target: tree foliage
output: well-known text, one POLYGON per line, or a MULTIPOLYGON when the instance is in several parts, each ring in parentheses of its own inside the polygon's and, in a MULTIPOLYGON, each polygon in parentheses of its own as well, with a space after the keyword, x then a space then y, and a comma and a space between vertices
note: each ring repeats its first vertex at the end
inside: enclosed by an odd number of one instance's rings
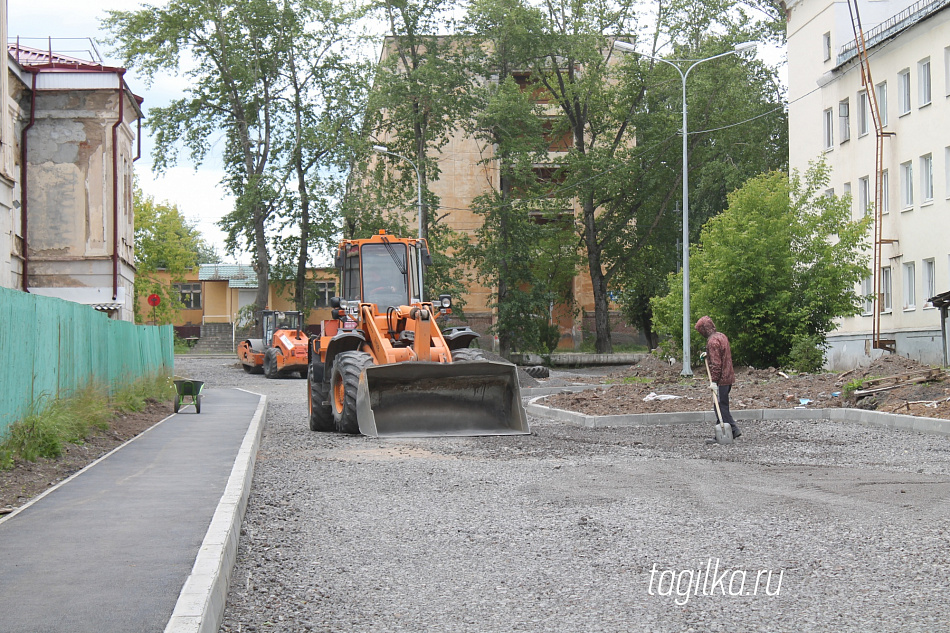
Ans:
MULTIPOLYGON (((787 365, 794 349, 807 339, 820 348, 824 343, 826 334, 834 328, 835 319, 858 314, 861 299, 854 291, 855 285, 867 275, 868 258, 866 254, 868 218, 852 221, 850 196, 838 197, 824 195, 829 173, 823 162, 811 166, 804 176, 772 172, 755 177, 729 196, 729 208, 703 225, 699 245, 690 257, 691 323, 707 313, 730 338, 736 361, 758 367, 787 365)), ((669 294, 652 300, 656 330, 678 341, 682 336, 682 273, 671 277, 669 294)), ((701 349, 701 338, 692 331, 697 349, 701 349)), ((806 356, 799 348, 794 354, 798 359, 806 356)))
POLYGON ((205 241, 195 227, 185 219, 177 207, 166 202, 159 202, 136 187, 133 196, 136 277, 134 287, 134 302, 136 322, 155 321, 157 325, 171 323, 182 306, 173 284, 184 281, 185 274, 197 265, 203 263, 214 263, 217 259, 215 252, 205 241), (159 306, 149 309, 147 315, 141 312, 140 299, 152 294, 158 295, 161 300, 159 306), (165 272, 167 276, 159 275, 159 271, 165 272))

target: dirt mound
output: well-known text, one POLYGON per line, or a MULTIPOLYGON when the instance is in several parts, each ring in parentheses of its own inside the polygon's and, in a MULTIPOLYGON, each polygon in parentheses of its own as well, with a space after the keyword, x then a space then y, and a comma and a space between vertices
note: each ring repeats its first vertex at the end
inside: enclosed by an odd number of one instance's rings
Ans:
MULTIPOLYGON (((736 382, 731 394, 731 409, 805 408, 815 409, 845 406, 939 418, 950 419, 950 383, 943 372, 934 380, 918 383, 896 380, 898 386, 857 398, 846 398, 854 388, 861 389, 868 380, 923 372, 931 368, 901 356, 889 355, 878 359, 868 367, 841 373, 790 374, 774 368, 760 369, 741 367, 736 369, 736 382)), ((547 398, 544 403, 548 406, 580 412, 589 415, 604 415, 713 410, 713 404, 703 368, 697 368, 693 378, 679 376, 679 364, 671 365, 651 355, 636 365, 606 375, 605 388, 572 394, 561 394, 547 398)))

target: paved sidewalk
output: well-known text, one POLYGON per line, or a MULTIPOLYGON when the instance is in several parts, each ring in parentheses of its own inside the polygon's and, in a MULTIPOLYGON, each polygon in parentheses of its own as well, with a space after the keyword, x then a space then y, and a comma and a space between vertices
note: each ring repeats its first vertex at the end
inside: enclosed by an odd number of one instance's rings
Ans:
POLYGON ((224 604, 214 596, 226 591, 240 524, 246 504, 257 447, 266 412, 266 397, 237 389, 205 389, 201 415, 188 406, 0 522, 0 633, 86 633, 174 631, 217 630, 224 604))

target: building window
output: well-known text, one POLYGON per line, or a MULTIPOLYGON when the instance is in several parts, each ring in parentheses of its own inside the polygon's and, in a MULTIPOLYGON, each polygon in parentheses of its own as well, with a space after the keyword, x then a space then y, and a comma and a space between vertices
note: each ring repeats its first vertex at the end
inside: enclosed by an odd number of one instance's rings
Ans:
POLYGON ((915 291, 915 262, 910 262, 903 265, 904 278, 903 299, 903 310, 914 310, 916 302, 915 291))
POLYGON ((921 182, 921 193, 922 203, 932 202, 934 190, 933 183, 933 161, 931 153, 920 158, 921 182))
MULTIPOLYGON (((925 294, 925 299, 930 299, 936 295, 935 270, 935 259, 923 260, 923 290, 925 294)), ((927 300, 923 307, 927 308, 932 308, 933 304, 927 300)))
POLYGON ((891 312, 892 308, 891 293, 891 269, 889 266, 881 268, 881 299, 880 312, 891 312))
POLYGON ((863 298, 863 315, 871 315, 873 311, 873 301, 874 297, 873 278, 869 276, 862 281, 861 286, 861 294, 863 298))
POLYGON ((950 96, 950 47, 946 47, 944 50, 944 56, 945 64, 944 62, 945 76, 945 92, 947 96, 950 96))
POLYGON ((872 202, 870 192, 870 184, 869 177, 867 176, 858 179, 858 212, 862 217, 870 214, 871 210, 870 206, 872 202))
POLYGON ((882 170, 881 177, 881 213, 886 215, 889 211, 889 177, 888 170, 882 170))
POLYGON ((878 109, 882 126, 886 126, 888 122, 887 111, 887 84, 886 81, 876 85, 876 96, 878 109))
POLYGON ((830 108, 823 111, 823 143, 825 151, 833 148, 833 112, 830 108))
POLYGON ((843 143, 850 139, 850 115, 849 100, 845 99, 839 102, 839 116, 841 129, 840 130, 840 141, 843 143))
POLYGON ((848 199, 849 208, 853 211, 854 201, 852 195, 852 187, 850 182, 848 182, 843 184, 842 191, 842 197, 848 199))
POLYGON ((862 91, 857 95, 857 113, 858 119, 857 123, 859 136, 863 136, 869 133, 870 120, 869 111, 868 96, 866 92, 862 91))
POLYGON ((909 161, 900 165, 900 169, 901 205, 902 209, 907 209, 913 207, 914 202, 913 189, 913 172, 912 163, 909 161))
POLYGON ((950 199, 950 146, 945 148, 945 189, 946 197, 950 199))
POLYGON ((312 286, 313 298, 312 307, 317 308, 326 308, 330 307, 330 298, 336 296, 336 286, 335 282, 329 281, 323 281, 321 282, 313 282, 312 286))
POLYGON ((180 284, 174 284, 174 288, 179 294, 179 298, 185 309, 201 309, 201 283, 184 283, 180 284))
POLYGON ((902 116, 908 114, 911 109, 911 96, 910 73, 908 68, 898 74, 898 96, 899 114, 902 116))
POLYGON ((931 67, 930 58, 926 58, 918 63, 919 99, 919 103, 918 107, 923 107, 931 103, 931 67))
POLYGON ((831 60, 832 54, 832 46, 831 33, 827 32, 822 35, 822 44, 823 60, 827 62, 831 60))

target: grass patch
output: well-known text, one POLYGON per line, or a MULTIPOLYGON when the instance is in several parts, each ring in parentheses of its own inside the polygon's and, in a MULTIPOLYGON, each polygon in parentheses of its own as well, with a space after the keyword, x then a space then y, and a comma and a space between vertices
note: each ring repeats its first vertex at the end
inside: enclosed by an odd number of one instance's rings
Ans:
POLYGON ((120 413, 142 411, 150 400, 171 399, 174 392, 174 385, 169 377, 160 376, 142 379, 128 386, 118 389, 111 399, 107 396, 107 390, 100 385, 89 385, 64 398, 55 399, 45 394, 32 403, 25 417, 10 426, 0 443, 0 469, 10 469, 17 459, 35 461, 40 458, 54 459, 61 456, 66 444, 80 444, 95 431, 108 429, 111 420, 120 413))

